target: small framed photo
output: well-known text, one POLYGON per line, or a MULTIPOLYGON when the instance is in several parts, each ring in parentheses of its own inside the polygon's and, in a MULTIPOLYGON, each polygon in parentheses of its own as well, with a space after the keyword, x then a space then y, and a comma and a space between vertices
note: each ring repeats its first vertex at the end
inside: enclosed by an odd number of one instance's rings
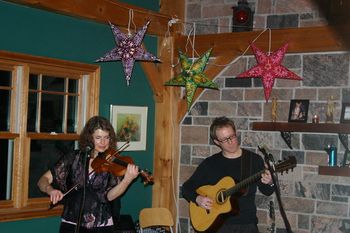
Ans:
POLYGON ((110 120, 115 131, 117 138, 117 147, 120 148, 129 142, 129 146, 124 151, 133 151, 146 150, 147 116, 148 107, 138 106, 126 106, 110 105, 110 120))
POLYGON ((342 103, 342 107, 341 114, 340 123, 350 123, 350 103, 342 103))
POLYGON ((309 100, 303 99, 292 99, 290 103, 290 108, 289 113, 288 122, 303 122, 303 123, 307 122, 308 116, 309 100))

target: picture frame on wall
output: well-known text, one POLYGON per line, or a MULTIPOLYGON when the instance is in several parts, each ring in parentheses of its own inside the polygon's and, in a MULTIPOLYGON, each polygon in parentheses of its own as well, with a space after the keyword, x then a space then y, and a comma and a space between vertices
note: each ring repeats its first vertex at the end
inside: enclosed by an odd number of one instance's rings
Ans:
POLYGON ((343 101, 342 106, 341 114, 340 123, 350 123, 350 103, 344 103, 343 101))
POLYGON ((113 127, 114 127, 117 139, 117 148, 120 148, 129 142, 129 146, 125 148, 125 151, 135 151, 146 150, 147 119, 148 107, 144 106, 130 106, 114 105, 110 105, 110 120, 113 127))
POLYGON ((292 99, 290 103, 290 108, 289 113, 288 122, 297 122, 306 123, 308 118, 309 99, 292 99))

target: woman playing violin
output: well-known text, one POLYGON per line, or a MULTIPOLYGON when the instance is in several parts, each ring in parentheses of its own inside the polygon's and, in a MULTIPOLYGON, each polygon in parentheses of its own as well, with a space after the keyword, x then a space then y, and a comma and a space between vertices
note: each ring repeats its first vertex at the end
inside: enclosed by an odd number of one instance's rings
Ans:
POLYGON ((80 135, 79 144, 79 149, 62 156, 55 165, 42 175, 38 182, 40 190, 48 194, 52 203, 55 204, 62 200, 64 205, 59 233, 113 233, 113 220, 110 202, 123 194, 131 183, 138 175, 139 171, 137 166, 131 163, 126 166, 126 170, 123 177, 118 177, 109 171, 95 172, 91 164, 96 157, 110 148, 115 149, 116 145, 116 136, 113 127, 107 119, 99 116, 93 116, 86 124, 80 135), (66 193, 69 189, 76 185, 76 190, 66 193))

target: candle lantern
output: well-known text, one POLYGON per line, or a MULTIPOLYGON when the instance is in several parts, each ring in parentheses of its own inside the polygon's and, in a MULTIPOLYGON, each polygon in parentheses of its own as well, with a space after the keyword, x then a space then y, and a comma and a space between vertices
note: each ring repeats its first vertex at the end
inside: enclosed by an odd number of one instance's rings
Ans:
POLYGON ((233 11, 232 30, 233 32, 252 31, 253 25, 253 19, 254 13, 249 6, 247 0, 239 0, 237 6, 233 7, 232 6, 233 11))

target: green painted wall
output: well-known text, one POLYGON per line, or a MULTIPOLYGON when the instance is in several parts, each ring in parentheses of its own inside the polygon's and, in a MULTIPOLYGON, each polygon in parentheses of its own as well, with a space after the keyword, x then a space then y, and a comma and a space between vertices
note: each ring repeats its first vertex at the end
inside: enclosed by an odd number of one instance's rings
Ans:
MULTIPOLYGON (((116 46, 109 26, 86 20, 78 19, 18 5, 0 0, 0 50, 9 51, 81 62, 93 64, 97 59, 116 46)), ((146 151, 138 151, 124 152, 123 155, 132 156, 136 164, 143 168, 153 171, 154 137, 154 101, 152 91, 139 62, 135 64, 130 86, 126 86, 123 70, 121 62, 110 62, 108 63, 98 63, 101 67, 100 115, 109 118, 109 109, 111 104, 120 105, 148 106, 147 146, 146 151)), ((144 187, 139 178, 122 198, 122 214, 131 214, 134 220, 137 220, 140 209, 151 206, 151 186, 144 187)), ((36 219, 21 221, 0 223, 0 232, 31 233, 29 232, 41 233, 58 232, 59 217, 50 217, 52 218, 36 219)), ((156 55, 157 37, 146 36, 144 42, 147 50, 156 55)), ((154 11, 158 11, 158 1, 142 1, 140 6, 154 11)), ((130 0, 125 2, 137 5, 137 1, 130 0)), ((144 25, 137 25, 138 29, 144 25)))

